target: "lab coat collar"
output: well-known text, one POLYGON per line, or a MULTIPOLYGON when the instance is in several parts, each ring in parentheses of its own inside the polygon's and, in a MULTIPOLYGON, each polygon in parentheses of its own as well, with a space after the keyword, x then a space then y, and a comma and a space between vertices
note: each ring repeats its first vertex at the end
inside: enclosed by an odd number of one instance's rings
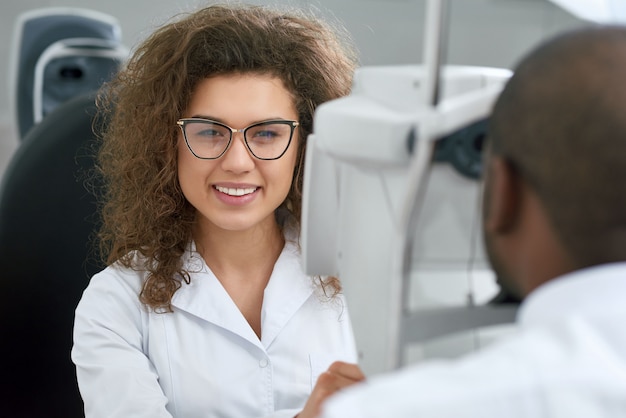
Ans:
POLYGON ((626 292, 626 261, 595 266, 579 270, 559 277, 545 283, 533 291, 523 302, 518 313, 518 321, 521 326, 533 326, 561 321, 568 317, 579 315, 609 315, 625 311, 624 296, 626 292))
POLYGON ((190 273, 191 279, 189 284, 183 282, 181 287, 172 297, 172 306, 218 326, 237 335, 265 351, 288 322, 314 291, 312 280, 303 273, 300 262, 300 255, 296 242, 288 239, 276 263, 268 284, 264 292, 264 299, 262 307, 262 337, 260 341, 230 296, 196 250, 193 241, 184 256, 185 267, 190 273))
POLYGON ((277 260, 269 282, 264 292, 264 299, 262 309, 262 344, 268 348, 287 323, 314 292, 315 287, 311 278, 305 275, 302 268, 299 248, 296 240, 293 235, 286 234, 285 248, 277 260))

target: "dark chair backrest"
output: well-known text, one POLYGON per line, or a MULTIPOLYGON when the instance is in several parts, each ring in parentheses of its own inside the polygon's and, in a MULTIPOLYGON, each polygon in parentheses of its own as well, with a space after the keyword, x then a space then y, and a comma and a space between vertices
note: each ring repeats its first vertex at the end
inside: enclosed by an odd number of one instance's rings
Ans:
POLYGON ((12 157, 0 185, 0 357, 0 375, 2 379, 0 415, 10 417, 83 417, 83 406, 77 387, 74 367, 70 358, 74 310, 91 276, 104 267, 98 260, 92 240, 98 221, 95 198, 84 185, 84 178, 94 165, 94 136, 92 132, 92 121, 95 114, 94 94, 88 94, 74 98, 58 107, 29 132, 12 157))

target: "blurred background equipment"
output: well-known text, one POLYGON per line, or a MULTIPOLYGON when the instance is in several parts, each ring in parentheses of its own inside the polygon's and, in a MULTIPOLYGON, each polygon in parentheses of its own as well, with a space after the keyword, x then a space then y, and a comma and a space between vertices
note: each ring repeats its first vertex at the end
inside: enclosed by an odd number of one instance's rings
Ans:
POLYGON ((109 15, 87 9, 67 8, 43 8, 21 13, 16 22, 10 63, 11 77, 10 83, 13 114, 19 137, 19 143, 9 160, 0 182, 0 293, 5 298, 0 310, 0 327, 2 334, 1 356, 5 359, 0 369, 6 383, 3 387, 3 416, 38 417, 83 417, 84 412, 70 355, 75 308, 91 276, 104 267, 93 240, 99 222, 96 199, 102 185, 93 175, 97 146, 94 132, 96 91, 117 72, 128 56, 128 50, 121 43, 121 31, 117 20, 109 15))
POLYGON ((89 189, 99 187, 98 181, 90 180, 93 186, 85 187, 94 167, 95 140, 92 130, 95 107, 93 94, 85 94, 71 99, 57 107, 28 133, 13 156, 0 185, 0 292, 4 300, 0 307, 0 327, 2 334, 0 374, 4 381, 2 393, 3 417, 84 417, 73 364, 70 359, 74 310, 91 276, 105 266, 100 261, 93 239, 98 223, 96 198, 89 189))
POLYGON ((302 244, 305 272, 314 275, 338 275, 342 281, 353 321, 361 365, 367 374, 385 372, 430 356, 428 345, 430 341, 465 332, 461 339, 446 342, 449 350, 434 349, 435 356, 456 355, 476 349, 485 343, 477 334, 477 329, 513 323, 518 303, 495 304, 501 291, 484 255, 480 231, 480 186, 482 146, 492 105, 511 74, 510 70, 476 66, 444 65, 447 31, 447 1, 430 0, 426 2, 423 63, 419 65, 361 67, 357 70, 351 95, 321 105, 315 115, 314 134, 309 137, 303 194, 302 244))
POLYGON ((24 138, 28 131, 55 107, 71 98, 97 89, 114 74, 127 57, 128 49, 121 44, 121 30, 117 19, 109 15, 91 10, 76 8, 43 8, 25 12, 18 16, 14 30, 12 50, 10 82, 14 118, 18 128, 19 139, 24 138))

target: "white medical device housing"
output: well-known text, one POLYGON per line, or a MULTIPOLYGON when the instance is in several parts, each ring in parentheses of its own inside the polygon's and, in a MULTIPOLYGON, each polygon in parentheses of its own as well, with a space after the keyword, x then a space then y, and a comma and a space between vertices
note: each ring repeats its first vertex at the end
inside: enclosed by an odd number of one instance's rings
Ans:
POLYGON ((514 309, 479 305, 494 296, 498 288, 482 254, 479 234, 476 228, 480 187, 475 178, 480 169, 480 142, 484 133, 483 125, 499 92, 511 74, 509 70, 464 66, 445 66, 441 68, 440 102, 435 106, 426 104, 427 68, 419 65, 363 67, 356 71, 351 95, 321 105, 316 111, 313 134, 308 137, 305 169, 301 239, 304 269, 309 275, 337 275, 341 280, 353 323, 362 368, 369 374, 390 370, 407 363, 406 348, 412 343, 466 329, 513 321, 514 309), (447 146, 464 175, 449 163, 432 161, 434 146, 460 133, 462 140, 447 146), (418 193, 426 197, 417 222, 417 211, 410 210, 418 193), (468 279, 468 263, 473 263, 472 277, 468 279))

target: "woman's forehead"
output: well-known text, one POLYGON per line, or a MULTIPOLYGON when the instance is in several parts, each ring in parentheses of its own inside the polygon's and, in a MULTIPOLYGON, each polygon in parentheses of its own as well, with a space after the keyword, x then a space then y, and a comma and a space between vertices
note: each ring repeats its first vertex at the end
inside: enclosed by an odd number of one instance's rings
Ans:
POLYGON ((293 97, 280 78, 271 75, 259 74, 241 74, 237 73, 209 77, 202 80, 195 86, 185 113, 184 117, 201 117, 220 120, 225 123, 243 122, 247 123, 275 118, 290 119, 297 119, 297 113, 293 97))

